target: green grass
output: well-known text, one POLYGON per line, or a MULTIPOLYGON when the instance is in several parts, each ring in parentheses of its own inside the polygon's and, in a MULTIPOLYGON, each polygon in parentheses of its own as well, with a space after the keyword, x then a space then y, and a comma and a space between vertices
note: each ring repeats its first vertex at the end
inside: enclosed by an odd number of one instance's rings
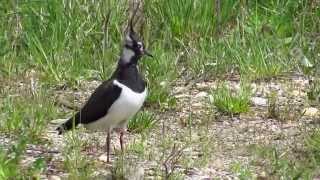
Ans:
POLYGON ((135 133, 141 133, 147 130, 149 130, 154 127, 155 123, 155 118, 153 113, 152 112, 145 111, 138 113, 136 116, 129 121, 128 128, 129 131, 135 133))
MULTIPOLYGON (((230 0, 203 1, 183 0, 172 1, 164 0, 152 0, 144 2, 143 12, 145 16, 140 31, 147 47, 155 55, 154 59, 142 59, 141 69, 148 83, 149 91, 146 110, 138 114, 129 124, 129 129, 137 133, 142 133, 155 128, 153 109, 162 113, 175 110, 178 102, 172 94, 172 88, 181 80, 208 79, 206 80, 223 79, 229 75, 231 71, 247 81, 254 80, 269 80, 283 74, 297 70, 298 63, 290 53, 295 48, 299 48, 312 64, 319 66, 317 61, 320 50, 320 42, 317 34, 320 28, 320 5, 317 1, 299 0, 242 1, 230 0)), ((0 23, 5 25, 0 27, 0 133, 16 137, 22 134, 28 137, 26 141, 31 144, 39 143, 50 121, 67 115, 56 103, 53 89, 61 85, 73 90, 78 89, 83 81, 106 80, 113 71, 120 53, 123 33, 128 20, 128 1, 94 1, 76 0, 67 2, 62 0, 52 1, 17 1, 3 0, 0 9, 0 23), (28 87, 31 79, 27 77, 30 71, 35 71, 38 85, 37 95, 32 95, 28 87)), ((212 94, 214 98, 213 104, 219 111, 229 114, 237 114, 249 111, 250 90, 243 85, 238 92, 231 90, 222 83, 212 94)), ((70 146, 65 147, 67 161, 63 169, 71 174, 69 178, 85 177, 90 175, 91 171, 86 169, 92 165, 81 155, 78 140, 70 141, 70 146)), ((15 177, 18 173, 20 158, 26 148, 22 144, 19 153, 10 154, 15 151, 0 149, 0 179, 15 177)), ((36 176, 43 171, 44 161, 40 159, 22 171, 27 176, 36 176)), ((317 97, 318 89, 315 85, 308 93, 310 99, 317 97)), ((145 144, 139 143, 132 148, 140 154, 145 144)), ((316 72, 311 76, 318 76, 316 72)), ((273 113, 271 108, 269 113, 273 113)))
POLYGON ((220 112, 232 115, 235 115, 241 113, 248 112, 250 107, 251 88, 246 85, 241 84, 241 86, 239 90, 234 90, 229 87, 228 87, 226 83, 222 83, 220 84, 219 84, 216 90, 212 90, 211 95, 212 93, 212 102, 211 102, 220 112))
MULTIPOLYGON (((319 154, 312 152, 310 148, 307 149, 306 152, 290 153, 284 153, 280 151, 275 147, 264 146, 262 147, 257 147, 256 152, 261 159, 257 158, 256 161, 264 161, 264 170, 266 173, 267 177, 270 177, 278 179, 286 178, 293 179, 311 179, 319 174, 318 170, 319 166, 316 163, 315 158, 317 158, 319 154)), ((316 147, 319 148, 319 146, 316 147)))
POLYGON ((143 59, 143 71, 146 75, 150 93, 148 96, 148 102, 163 109, 168 108, 174 108, 175 104, 175 98, 171 96, 169 91, 172 86, 172 82, 176 79, 177 75, 177 69, 176 65, 175 54, 172 52, 163 53, 162 46, 159 44, 154 44, 152 49, 153 49, 154 58, 143 59))
POLYGON ((306 145, 308 148, 310 155, 311 158, 310 158, 313 163, 314 163, 315 167, 319 168, 320 164, 320 140, 320 130, 318 129, 316 129, 314 133, 307 139, 306 144, 306 145))
POLYGON ((63 155, 64 159, 64 169, 69 173, 68 175, 68 179, 76 180, 77 179, 82 179, 84 180, 89 178, 92 177, 92 173, 94 172, 92 159, 90 159, 85 155, 81 153, 85 143, 81 138, 75 134, 77 133, 68 133, 66 137, 67 137, 66 141, 66 145, 64 149, 63 155))
POLYGON ((319 106, 320 104, 320 80, 319 78, 314 80, 313 79, 310 83, 309 81, 309 88, 307 92, 307 96, 309 101, 309 104, 315 106, 319 106))
POLYGON ((0 131, 5 133, 18 136, 22 134, 26 134, 29 138, 35 140, 39 138, 42 134, 46 127, 49 121, 56 117, 57 113, 57 110, 54 106, 54 100, 46 96, 44 91, 40 90, 37 95, 33 96, 29 93, 23 94, 25 92, 21 92, 20 95, 8 96, 2 99, 2 103, 0 106, 0 114, 2 119, 3 119, 0 123, 0 131))
POLYGON ((248 167, 244 166, 239 163, 235 163, 231 165, 231 168, 232 170, 237 176, 240 180, 251 179, 253 179, 253 176, 251 171, 248 167))
POLYGON ((144 156, 146 153, 146 147, 147 139, 147 135, 143 134, 141 134, 139 138, 135 139, 135 141, 129 144, 127 149, 128 151, 137 155, 139 156, 137 157, 144 157, 144 156))
MULTIPOLYGON (((306 26, 299 24, 295 26, 294 21, 295 15, 300 11, 305 24, 311 18, 309 26, 316 29, 316 19, 309 14, 304 14, 308 6, 305 2, 297 3, 291 1, 284 3, 277 1, 270 3, 240 3, 236 1, 222 2, 220 11, 212 1, 207 3, 195 2, 188 0, 171 2, 163 1, 149 2, 145 3, 145 13, 150 17, 145 24, 144 34, 147 41, 158 41, 156 49, 161 51, 161 55, 169 49, 170 57, 176 57, 180 52, 189 51, 186 60, 192 70, 198 74, 212 68, 212 63, 218 63, 218 69, 222 71, 230 65, 237 66, 241 72, 253 73, 258 79, 276 75, 286 70, 283 66, 287 64, 286 51, 291 46, 301 42, 291 40, 295 32, 306 26), (231 32, 225 32, 225 37, 217 40, 214 35, 228 26, 231 32), (270 32, 275 34, 265 34, 265 31, 270 32)), ((9 9, 8 13, 3 12, 2 21, 8 23, 11 29, 2 29, 2 42, 7 49, 13 48, 13 52, 4 50, 3 62, 9 58, 17 58, 18 63, 8 63, 1 71, 8 75, 30 66, 35 66, 46 74, 45 77, 55 81, 75 81, 82 75, 91 76, 85 71, 96 70, 103 79, 110 74, 112 67, 106 65, 115 63, 115 59, 119 53, 119 43, 122 33, 121 29, 125 23, 125 8, 127 4, 123 2, 118 4, 113 1, 96 3, 80 1, 71 3, 67 5, 56 1, 49 4, 38 2, 26 2, 10 3, 3 9, 9 9), (37 13, 39 11, 48 13, 37 13), (17 17, 13 13, 18 13, 17 17)), ((170 58, 160 62, 173 64, 170 58)))
POLYGON ((273 118, 277 119, 280 118, 280 113, 279 104, 278 100, 279 101, 277 97, 277 92, 273 91, 268 95, 268 110, 267 117, 269 118, 273 118))
POLYGON ((22 177, 24 173, 24 172, 20 170, 23 169, 19 166, 19 162, 21 159, 21 157, 25 149, 26 143, 25 139, 22 140, 18 142, 15 145, 11 146, 9 150, 4 150, 4 147, 0 146, 0 178, 2 179, 15 178, 22 177))
MULTIPOLYGON (((253 163, 263 163, 264 167, 263 171, 265 172, 267 177, 278 179, 312 179, 319 176, 320 158, 320 140, 319 142, 320 135, 320 131, 318 127, 311 134, 307 134, 305 140, 301 141, 302 145, 301 147, 296 149, 288 149, 285 151, 281 151, 275 146, 264 146, 254 145, 253 150, 254 156, 258 156, 253 161, 253 163)), ((241 174, 238 176, 242 176, 241 174)))

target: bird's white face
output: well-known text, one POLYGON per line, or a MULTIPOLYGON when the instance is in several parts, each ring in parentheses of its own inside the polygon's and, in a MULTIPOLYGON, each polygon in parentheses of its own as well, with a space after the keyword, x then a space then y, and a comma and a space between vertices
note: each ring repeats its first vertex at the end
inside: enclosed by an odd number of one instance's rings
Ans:
POLYGON ((128 48, 124 48, 122 54, 121 53, 121 58, 125 63, 129 63, 130 61, 135 55, 134 51, 128 48))
POLYGON ((131 31, 125 36, 124 43, 124 48, 121 55, 121 62, 125 64, 130 63, 137 63, 137 60, 144 55, 147 55, 152 57, 152 55, 145 49, 144 44, 139 38, 133 30, 129 30, 131 31))
POLYGON ((144 55, 145 53, 144 45, 143 42, 139 41, 135 34, 128 34, 126 37, 125 42, 125 46, 127 49, 131 49, 136 55, 144 55))

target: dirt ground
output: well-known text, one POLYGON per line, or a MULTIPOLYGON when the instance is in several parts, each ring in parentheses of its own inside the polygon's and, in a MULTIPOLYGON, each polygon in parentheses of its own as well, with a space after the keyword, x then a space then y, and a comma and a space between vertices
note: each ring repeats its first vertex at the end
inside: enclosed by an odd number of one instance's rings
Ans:
MULTIPOLYGON (((308 134, 319 125, 319 114, 316 109, 307 106, 306 89, 309 81, 301 75, 291 75, 282 77, 266 82, 251 83, 252 93, 250 112, 232 116, 217 112, 210 102, 212 98, 209 91, 215 88, 218 82, 198 80, 187 83, 183 81, 177 81, 172 91, 172 95, 177 99, 176 107, 163 110, 151 109, 156 115, 156 126, 143 135, 128 132, 125 139, 127 147, 122 164, 124 176, 129 179, 160 179, 164 176, 171 176, 178 174, 185 179, 210 179, 214 178, 235 179, 240 175, 233 169, 238 165, 250 169, 254 177, 267 178, 270 172, 265 168, 265 161, 257 156, 254 152, 254 147, 275 147, 282 156, 304 150, 303 143, 308 134), (277 95, 277 106, 280 114, 278 119, 268 117, 268 97, 272 91, 277 95), (135 144, 141 144, 142 150, 136 150, 135 144)), ((43 175, 43 179, 63 179, 68 176, 63 167, 63 150, 66 145, 65 136, 59 136, 54 130, 58 123, 64 120, 54 120, 50 123, 44 138, 46 143, 38 145, 28 145, 25 157, 22 163, 26 165, 38 157, 48 157, 47 169, 43 175)), ((112 163, 107 165, 104 149, 105 133, 87 133, 81 130, 79 134, 81 141, 86 141, 86 146, 82 148, 81 154, 93 162, 95 168, 93 174, 100 179, 111 178, 112 171, 119 166, 119 146, 117 134, 113 133, 112 142, 114 151, 111 157, 112 163)), ((84 88, 77 90, 60 89, 56 91, 57 96, 72 96, 79 106, 100 82, 94 81, 84 84, 84 88)), ((239 80, 229 80, 229 86, 233 89, 239 89, 239 80)), ((14 144, 8 137, 1 137, 0 141, 4 144, 14 144)), ((73 111, 64 107, 60 108, 66 111, 73 111)))

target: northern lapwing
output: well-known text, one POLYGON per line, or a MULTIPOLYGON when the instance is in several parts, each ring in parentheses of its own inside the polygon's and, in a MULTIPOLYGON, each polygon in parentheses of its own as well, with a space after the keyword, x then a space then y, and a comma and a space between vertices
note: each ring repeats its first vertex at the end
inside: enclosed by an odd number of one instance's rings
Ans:
POLYGON ((123 150, 123 140, 124 130, 127 126, 128 120, 136 114, 142 106, 147 96, 147 90, 146 83, 140 74, 137 66, 142 56, 147 55, 152 57, 152 55, 145 49, 144 44, 139 38, 133 29, 132 20, 129 26, 129 31, 125 37, 124 44, 116 69, 110 78, 102 83, 93 93, 83 107, 71 118, 57 128, 57 131, 61 134, 65 131, 72 129, 75 125, 82 124, 87 129, 92 130, 107 131, 106 145, 107 157, 107 162, 109 162, 110 148, 110 134, 114 128, 120 129, 120 142, 122 152, 123 150))

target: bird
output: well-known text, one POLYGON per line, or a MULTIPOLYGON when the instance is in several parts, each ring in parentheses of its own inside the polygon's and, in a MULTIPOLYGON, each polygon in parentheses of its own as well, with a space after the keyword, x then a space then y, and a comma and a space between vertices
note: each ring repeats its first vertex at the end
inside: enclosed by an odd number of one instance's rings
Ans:
POLYGON ((146 55, 147 56, 154 57, 145 47, 144 43, 140 39, 134 29, 131 21, 129 27, 124 39, 124 43, 116 69, 108 80, 105 81, 96 88, 82 108, 72 117, 57 127, 58 134, 62 134, 64 132, 72 129, 79 124, 82 124, 87 130, 102 131, 106 131, 107 135, 106 140, 107 162, 110 162, 109 155, 110 157, 110 135, 113 129, 120 129, 120 142, 122 152, 123 150, 123 136, 129 120, 132 117, 140 110, 147 96, 147 84, 140 73, 138 68, 138 64, 141 58, 146 55))

